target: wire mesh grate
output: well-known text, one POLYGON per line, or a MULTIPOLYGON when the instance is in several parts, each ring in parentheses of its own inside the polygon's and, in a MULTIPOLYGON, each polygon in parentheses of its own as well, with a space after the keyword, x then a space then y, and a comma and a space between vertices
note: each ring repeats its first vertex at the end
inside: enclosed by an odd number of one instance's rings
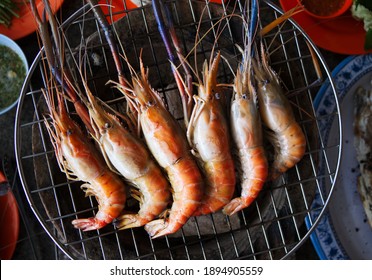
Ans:
MULTIPOLYGON (((270 63, 279 75, 286 89, 297 119, 305 132, 307 143, 306 154, 300 162, 276 181, 267 183, 256 201, 247 209, 228 218, 220 213, 192 218, 177 234, 152 240, 142 227, 119 231, 111 224, 97 231, 85 232, 74 229, 71 223, 72 219, 94 215, 98 208, 94 198, 85 198, 79 182, 69 180, 59 170, 51 143, 43 122, 45 109, 41 88, 45 87, 48 78, 45 74, 41 52, 35 60, 27 77, 19 102, 16 124, 16 155, 21 180, 28 200, 36 216, 50 237, 69 258, 78 259, 275 259, 288 258, 306 239, 319 221, 331 195, 338 169, 341 146, 341 124, 338 112, 318 112, 314 106, 313 100, 322 83, 316 83, 318 77, 308 45, 315 51, 323 76, 323 82, 326 78, 333 88, 332 79, 325 63, 317 50, 298 26, 290 20, 277 27, 263 38, 263 42, 270 56, 270 63), (339 127, 338 142, 327 147, 319 130, 320 123, 337 118, 339 127), (312 205, 315 195, 321 196, 322 205, 312 205), (311 227, 303 230, 304 218, 309 218, 311 227)), ((202 62, 209 58, 214 46, 224 55, 218 78, 221 83, 231 83, 233 76, 230 70, 236 68, 240 53, 237 47, 242 41, 242 32, 239 16, 229 17, 231 13, 241 15, 246 1, 229 1, 221 5, 210 3, 206 1, 185 0, 181 1, 166 1, 174 17, 176 30, 189 63, 200 71, 202 62), (196 37, 202 39, 194 50, 196 37)), ((150 84, 159 91, 173 115, 182 123, 182 114, 176 85, 170 71, 170 65, 156 25, 151 6, 142 4, 136 9, 127 10, 123 0, 125 9, 112 14, 121 18, 113 24, 128 58, 134 69, 139 70, 139 55, 150 72, 150 84)), ((120 112, 125 112, 125 98, 106 83, 110 80, 116 80, 117 76, 109 49, 99 25, 86 4, 60 26, 65 38, 66 58, 70 68, 76 71, 75 61, 83 52, 86 58, 87 80, 92 92, 120 112)), ((281 11, 270 2, 260 1, 260 24, 264 26, 281 15, 281 11)), ((129 76, 129 70, 125 68, 125 74, 129 76)), ((226 88, 226 96, 232 93, 226 88)), ((336 91, 333 102, 337 103, 336 91)))

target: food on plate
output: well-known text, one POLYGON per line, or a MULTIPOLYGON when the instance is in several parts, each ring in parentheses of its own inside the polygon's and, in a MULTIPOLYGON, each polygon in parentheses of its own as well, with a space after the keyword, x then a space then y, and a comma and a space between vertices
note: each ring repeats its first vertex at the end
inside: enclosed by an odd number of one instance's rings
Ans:
POLYGON ((354 122, 354 145, 356 150, 357 158, 359 163, 360 175, 358 178, 357 188, 361 198, 367 217, 369 223, 372 228, 372 109, 372 89, 367 90, 363 87, 359 87, 355 92, 354 101, 354 113, 355 117, 354 122))
POLYGON ((372 1, 368 0, 354 0, 354 2, 351 8, 351 10, 353 17, 359 20, 362 20, 364 24, 364 28, 366 32, 365 44, 364 46, 365 50, 369 50, 372 49, 372 1))
POLYGON ((26 70, 23 62, 19 56, 13 50, 6 46, 0 44, 0 109, 6 108, 16 101, 17 99, 26 75, 26 70))

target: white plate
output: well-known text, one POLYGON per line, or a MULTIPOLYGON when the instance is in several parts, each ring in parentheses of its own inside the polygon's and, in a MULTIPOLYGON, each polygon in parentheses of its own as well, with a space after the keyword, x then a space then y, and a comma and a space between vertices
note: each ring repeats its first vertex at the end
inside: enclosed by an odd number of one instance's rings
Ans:
MULTIPOLYGON (((311 239, 320 259, 372 259, 372 229, 369 225, 357 189, 358 163, 356 159, 356 153, 353 144, 354 139, 353 128, 354 109, 353 106, 353 94, 358 86, 362 86, 371 90, 372 68, 372 55, 362 55, 360 56, 351 56, 346 59, 336 67, 332 74, 338 95, 341 115, 343 135, 343 146, 339 173, 328 209, 311 236, 311 239)), ((334 103, 333 92, 327 82, 320 90, 314 102, 317 113, 323 110, 332 111, 336 105, 334 103)), ((325 132, 326 138, 326 145, 331 145, 334 141, 332 136, 337 130, 337 121, 329 121, 331 122, 321 124, 320 130, 325 132)), ((321 203, 319 194, 313 202, 313 206, 321 203)), ((317 213, 312 213, 314 220, 316 217, 317 213)), ((328 186, 322 186, 327 189, 328 186)))

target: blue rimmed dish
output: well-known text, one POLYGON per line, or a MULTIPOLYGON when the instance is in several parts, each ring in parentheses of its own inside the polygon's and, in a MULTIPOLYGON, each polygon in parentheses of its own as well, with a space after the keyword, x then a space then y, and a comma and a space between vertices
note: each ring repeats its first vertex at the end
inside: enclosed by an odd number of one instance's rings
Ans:
MULTIPOLYGON (((343 147, 339 173, 331 200, 327 211, 310 237, 317 253, 320 259, 334 260, 335 259, 372 259, 372 229, 369 225, 366 216, 357 188, 357 178, 359 174, 354 143, 353 123, 354 115, 353 94, 360 85, 372 91, 372 54, 367 55, 353 56, 348 57, 343 61, 333 70, 332 75, 339 99, 343 133, 343 147)), ((319 91, 314 101, 314 107, 318 113, 327 112, 332 112, 336 105, 334 101, 333 92, 328 82, 325 82, 319 91)), ((332 118, 328 122, 320 123, 320 131, 325 137, 325 145, 332 145, 332 136, 336 125, 332 118)), ((322 197, 318 192, 311 206, 315 208, 322 203, 322 197)), ((312 220, 316 219, 320 212, 314 211, 311 215, 312 220)), ((311 225, 309 219, 304 220, 309 229, 311 225)), ((322 187, 327 188, 326 184, 322 187)))

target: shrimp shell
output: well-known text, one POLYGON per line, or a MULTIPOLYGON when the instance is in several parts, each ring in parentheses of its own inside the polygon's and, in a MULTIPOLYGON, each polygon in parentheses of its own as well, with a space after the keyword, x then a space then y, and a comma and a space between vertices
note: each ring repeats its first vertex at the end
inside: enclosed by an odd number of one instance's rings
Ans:
POLYGON ((275 148, 275 153, 269 177, 273 180, 291 168, 301 160, 305 153, 306 147, 306 138, 300 126, 295 119, 291 106, 280 85, 279 80, 276 74, 269 65, 262 45, 261 47, 261 57, 262 63, 253 63, 254 70, 254 74, 257 84, 257 90, 260 112, 263 123, 273 132, 269 135, 275 148))
POLYGON ((140 202, 140 209, 138 213, 126 213, 120 216, 115 224, 120 229, 124 229, 142 226, 155 218, 165 210, 170 201, 171 195, 168 181, 162 173, 159 166, 155 162, 143 141, 123 126, 116 116, 106 112, 91 93, 87 87, 87 94, 90 102, 88 106, 91 118, 93 122, 95 130, 95 136, 100 145, 104 155, 106 156, 108 163, 114 167, 127 181, 137 189, 132 191, 133 196, 140 202))
POLYGON ((102 228, 108 224, 113 222, 122 212, 126 201, 126 190, 123 182, 117 175, 106 168, 102 174, 86 183, 81 186, 81 189, 85 191, 86 196, 93 196, 97 199, 99 211, 96 213, 95 217, 78 219, 73 220, 72 223, 74 227, 84 231, 88 231, 102 228))
POLYGON ((231 200, 235 190, 235 184, 236 182, 234 164, 230 149, 229 129, 226 118, 221 105, 221 98, 218 92, 216 79, 220 57, 220 52, 214 59, 209 70, 207 62, 204 63, 203 72, 203 83, 198 86, 198 96, 195 98, 196 102, 188 129, 188 136, 196 154, 205 177, 206 184, 204 194, 201 204, 193 216, 204 215, 218 211, 231 200))
MULTIPOLYGON (((200 204, 203 190, 203 180, 199 168, 192 155, 186 137, 178 123, 165 107, 157 92, 152 89, 148 83, 148 79, 141 60, 141 71, 140 76, 133 76, 132 79, 133 92, 135 96, 135 100, 139 106, 139 116, 142 129, 146 142, 151 152, 158 163, 166 172, 172 189, 173 201, 171 208, 166 213, 163 218, 149 222, 145 226, 146 231, 154 238, 173 233, 180 229, 192 215, 200 204)), ((123 93, 127 95, 130 94, 124 89, 122 89, 123 93)))
POLYGON ((231 107, 230 121, 233 139, 238 152, 238 158, 240 162, 240 169, 241 193, 240 197, 236 197, 223 208, 223 212, 229 216, 249 206, 257 197, 262 189, 268 174, 268 165, 263 144, 261 121, 257 105, 257 97, 253 87, 251 86, 248 73, 242 72, 238 69, 235 80, 234 91, 234 98, 231 107))
POLYGON ((77 219, 72 221, 73 227, 86 231, 102 228, 111 222, 120 215, 124 207, 126 200, 126 186, 119 176, 114 173, 110 170, 99 152, 83 133, 80 128, 69 116, 63 104, 61 94, 58 95, 59 99, 59 109, 58 113, 52 106, 53 102, 51 96, 44 92, 52 121, 50 124, 45 118, 45 124, 50 135, 60 169, 65 172, 68 178, 74 180, 80 180, 85 182, 81 187, 87 196, 95 196, 98 203, 98 211, 94 217, 83 219, 77 219))

